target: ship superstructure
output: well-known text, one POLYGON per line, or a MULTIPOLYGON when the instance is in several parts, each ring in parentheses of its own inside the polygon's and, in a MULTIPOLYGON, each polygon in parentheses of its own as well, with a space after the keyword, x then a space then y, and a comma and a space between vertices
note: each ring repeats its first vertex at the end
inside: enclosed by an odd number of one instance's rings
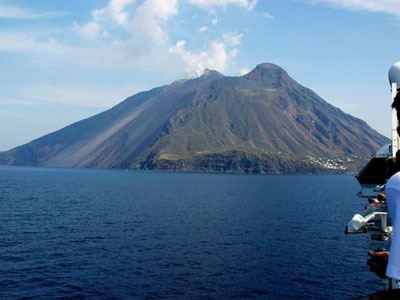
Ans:
MULTIPOLYGON (((369 242, 369 254, 372 258, 376 257, 381 258, 389 254, 392 237, 392 223, 388 211, 388 207, 384 190, 386 182, 393 174, 393 167, 394 157, 399 156, 400 143, 398 113, 392 104, 391 143, 384 146, 373 156, 367 164, 356 177, 361 187, 361 190, 357 196, 369 199, 362 214, 356 214, 346 227, 346 233, 367 233, 369 242)), ((397 95, 400 91, 400 62, 398 62, 389 69, 389 80, 391 88, 392 103, 394 103, 397 95)), ((400 289, 400 281, 392 278, 385 279, 388 289, 400 289)))

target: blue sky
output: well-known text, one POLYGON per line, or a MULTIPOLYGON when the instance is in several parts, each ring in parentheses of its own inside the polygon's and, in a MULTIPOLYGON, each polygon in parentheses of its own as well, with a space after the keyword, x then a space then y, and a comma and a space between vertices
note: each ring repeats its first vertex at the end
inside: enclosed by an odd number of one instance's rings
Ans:
POLYGON ((388 136, 390 131, 390 89, 387 77, 389 66, 400 59, 400 1, 394 0, 141 0, 71 0, 67 1, 39 0, 0 0, 0 150, 6 150, 109 108, 133 93, 201 73, 205 68, 217 70, 227 75, 241 75, 263 62, 272 62, 281 66, 300 83, 314 90, 330 103, 355 116, 362 118, 378 131, 388 136))

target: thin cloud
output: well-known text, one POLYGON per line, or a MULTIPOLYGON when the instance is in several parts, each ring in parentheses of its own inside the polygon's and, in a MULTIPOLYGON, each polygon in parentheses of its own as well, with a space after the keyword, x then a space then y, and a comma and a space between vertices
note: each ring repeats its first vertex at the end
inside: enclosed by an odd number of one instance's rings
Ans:
POLYGON ((20 32, 16 33, 0 33, 0 51, 4 52, 24 54, 44 61, 50 65, 53 61, 55 66, 61 62, 68 63, 72 63, 92 67, 104 67, 106 68, 122 66, 126 63, 127 50, 122 46, 113 45, 101 47, 96 47, 96 45, 84 46, 67 44, 50 38, 45 38, 30 32, 20 32))
POLYGON ((148 88, 144 86, 116 86, 112 87, 108 86, 68 86, 45 84, 39 84, 35 85, 20 86, 18 94, 7 98, 0 98, 0 105, 26 106, 49 105, 58 105, 104 109, 113 106, 127 97, 132 95, 139 91, 148 88))
POLYGON ((3 109, 0 109, 0 113, 9 115, 10 116, 20 118, 24 117, 24 115, 20 113, 18 113, 11 111, 3 109))
POLYGON ((242 43, 243 35, 244 37, 243 33, 232 32, 228 32, 224 34, 223 33, 223 38, 227 45, 235 47, 236 46, 240 46, 242 43))
POLYGON ((21 7, 17 6, 0 3, 0 18, 5 19, 31 19, 52 18, 59 17, 65 15, 65 13, 63 12, 57 11, 41 12, 31 9, 21 7))
POLYGON ((262 16, 263 18, 272 20, 276 18, 267 11, 264 11, 262 14, 262 16))
POLYGON ((258 0, 187 0, 188 3, 199 7, 205 9, 212 9, 216 7, 224 7, 230 5, 238 6, 244 8, 248 10, 250 10, 254 9, 257 4, 258 0))
POLYGON ((209 31, 209 28, 206 26, 202 26, 198 28, 198 31, 202 33, 209 31))
POLYGON ((400 0, 309 0, 310 3, 315 4, 327 4, 334 7, 339 8, 356 11, 362 11, 380 13, 384 13, 396 16, 400 16, 400 0))

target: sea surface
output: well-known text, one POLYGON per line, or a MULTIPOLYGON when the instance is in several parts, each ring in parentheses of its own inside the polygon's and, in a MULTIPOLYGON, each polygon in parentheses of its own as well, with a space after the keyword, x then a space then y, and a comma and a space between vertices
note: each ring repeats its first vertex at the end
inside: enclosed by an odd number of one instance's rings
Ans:
POLYGON ((359 188, 353 176, 318 176, 304 175, 280 176, 173 173, 109 170, 50 169, 13 167, 0 167, 0 299, 134 299, 138 298, 201 299, 207 298, 324 299, 342 299, 365 295, 384 289, 384 283, 366 267, 367 251, 367 235, 346 235, 342 232, 345 225, 355 213, 362 211, 365 201, 355 196, 359 188))

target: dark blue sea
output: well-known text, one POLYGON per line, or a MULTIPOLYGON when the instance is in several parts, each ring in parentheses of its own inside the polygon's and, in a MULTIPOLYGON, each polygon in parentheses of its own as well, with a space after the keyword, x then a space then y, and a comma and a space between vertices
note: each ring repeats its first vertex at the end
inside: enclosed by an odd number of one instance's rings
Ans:
POLYGON ((367 235, 344 236, 344 225, 364 207, 364 200, 357 198, 358 184, 352 176, 313 176, 307 175, 285 176, 203 174, 102 170, 47 169, 14 167, 0 167, 0 299, 144 299, 158 298, 181 299, 259 298, 272 299, 342 299, 365 295, 384 289, 384 285, 367 267, 367 235))

